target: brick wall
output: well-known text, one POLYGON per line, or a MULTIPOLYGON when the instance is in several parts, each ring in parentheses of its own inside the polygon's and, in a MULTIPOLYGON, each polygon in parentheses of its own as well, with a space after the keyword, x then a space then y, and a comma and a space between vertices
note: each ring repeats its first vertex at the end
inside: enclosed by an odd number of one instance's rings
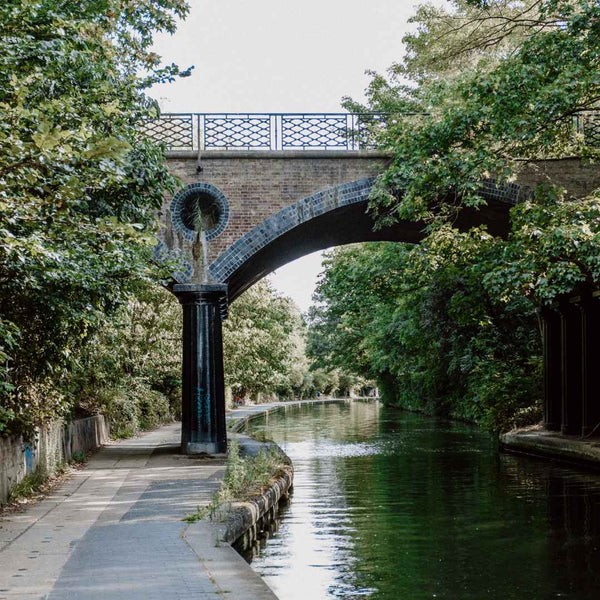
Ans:
MULTIPOLYGON (((380 173, 386 162, 380 155, 371 155, 344 157, 339 152, 339 157, 315 158, 289 157, 280 152, 275 152, 266 157, 241 157, 223 158, 207 155, 201 159, 202 172, 197 173, 197 158, 171 158, 168 163, 170 171, 181 179, 184 185, 200 182, 206 182, 218 188, 228 200, 230 212, 228 225, 224 232, 209 244, 209 262, 213 262, 217 256, 251 229, 282 209, 315 193, 337 184, 354 181, 380 173)), ((169 227, 168 208, 172 199, 168 197, 160 217, 169 227)))
MULTIPOLYGON (((271 218, 294 204, 305 212, 297 218, 310 219, 315 195, 326 190, 335 195, 345 193, 343 184, 363 182, 381 172, 389 159, 381 153, 358 153, 332 152, 322 153, 300 152, 287 153, 277 152, 235 152, 223 153, 211 152, 202 156, 199 163, 196 154, 169 157, 169 169, 186 185, 203 182, 216 187, 224 194, 229 205, 228 223, 223 232, 208 243, 208 265, 212 264, 211 271, 219 282, 225 279, 224 253, 235 244, 228 254, 242 257, 253 250, 245 248, 246 240, 240 240, 249 232, 263 223, 266 232, 258 232, 258 237, 277 235, 278 219, 271 218), (306 199, 310 199, 307 205, 301 203, 306 199), (196 170, 200 163, 201 171, 196 170)), ((522 162, 517 182, 525 186, 533 186, 544 181, 550 181, 566 187, 572 195, 581 196, 600 186, 600 170, 597 165, 585 165, 579 158, 557 160, 522 162)), ((192 256, 192 246, 171 227, 169 208, 172 198, 167 198, 160 215, 165 230, 163 239, 168 247, 184 251, 188 256, 192 256)), ((337 207, 336 202, 331 202, 330 210, 337 207)), ((353 201, 365 201, 356 197, 353 201)))

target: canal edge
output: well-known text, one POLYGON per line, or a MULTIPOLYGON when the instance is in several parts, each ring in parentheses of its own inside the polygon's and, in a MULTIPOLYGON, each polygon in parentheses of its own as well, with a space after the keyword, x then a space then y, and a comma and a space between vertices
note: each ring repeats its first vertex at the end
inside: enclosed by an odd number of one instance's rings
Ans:
POLYGON ((512 431, 499 436, 499 448, 501 452, 534 456, 538 458, 566 463, 573 467, 578 467, 586 469, 600 470, 600 444, 597 438, 586 439, 579 436, 563 434, 537 428, 526 428, 512 431))
POLYGON ((182 534, 185 541, 194 552, 214 583, 231 600, 280 600, 265 582, 233 547, 234 543, 245 536, 256 537, 259 523, 262 518, 277 511, 280 501, 288 496, 293 486, 293 465, 291 460, 275 442, 261 442, 241 433, 251 421, 270 414, 284 412, 289 408, 322 404, 349 403, 352 398, 324 398, 322 399, 271 403, 227 411, 227 428, 232 438, 237 440, 243 453, 251 455, 256 453, 260 447, 276 446, 287 459, 289 465, 264 493, 248 501, 232 503, 224 522, 198 521, 190 524, 182 534))

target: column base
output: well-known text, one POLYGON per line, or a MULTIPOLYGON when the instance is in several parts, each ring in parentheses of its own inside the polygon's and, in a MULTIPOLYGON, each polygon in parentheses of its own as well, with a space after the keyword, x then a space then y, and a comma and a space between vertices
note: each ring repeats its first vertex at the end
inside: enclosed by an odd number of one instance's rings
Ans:
POLYGON ((222 455, 226 454, 226 448, 225 450, 216 442, 199 443, 197 442, 189 442, 181 444, 181 450, 183 454, 192 455, 208 454, 213 455, 222 455))

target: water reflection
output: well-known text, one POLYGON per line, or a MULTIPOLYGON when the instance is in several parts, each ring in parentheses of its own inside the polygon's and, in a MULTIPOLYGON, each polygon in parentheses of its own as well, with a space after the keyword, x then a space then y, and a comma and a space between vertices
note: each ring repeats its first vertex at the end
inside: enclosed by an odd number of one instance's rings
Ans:
POLYGON ((457 600, 570 598, 580 600, 600 598, 600 477, 538 460, 498 454, 489 436, 469 426, 388 409, 378 404, 352 403, 344 405, 327 405, 270 416, 268 424, 253 424, 282 446, 295 463, 295 484, 293 496, 273 537, 256 551, 252 564, 282 600, 362 597, 399 600, 438 598, 457 600))

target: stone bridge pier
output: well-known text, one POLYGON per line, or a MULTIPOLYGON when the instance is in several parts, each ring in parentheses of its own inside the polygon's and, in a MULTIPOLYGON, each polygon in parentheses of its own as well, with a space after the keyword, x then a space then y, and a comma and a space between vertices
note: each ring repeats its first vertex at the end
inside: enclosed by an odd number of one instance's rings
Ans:
MULTIPOLYGON (((153 135, 169 144, 168 167, 182 182, 180 190, 166 201, 160 213, 162 233, 155 257, 175 261, 173 290, 183 306, 184 319, 182 448, 186 452, 224 452, 226 444, 221 325, 230 304, 248 287, 278 267, 311 252, 343 244, 370 241, 396 241, 417 243, 423 238, 423 224, 401 220, 392 227, 376 230, 367 209, 369 195, 377 175, 384 171, 391 157, 370 147, 360 115, 167 115, 153 135)), ((542 311, 544 338, 545 419, 548 429, 590 432, 600 420, 600 387, 597 375, 599 337, 598 296, 586 295, 559 303, 556 307, 542 311)), ((493 180, 482 181, 480 193, 488 203, 479 210, 463 210, 456 225, 463 229, 484 223, 493 235, 505 236, 509 229, 509 209, 525 197, 536 184, 547 181, 564 186, 573 196, 583 196, 600 186, 600 169, 575 159, 524 162, 516 182, 500 186, 493 180)))

